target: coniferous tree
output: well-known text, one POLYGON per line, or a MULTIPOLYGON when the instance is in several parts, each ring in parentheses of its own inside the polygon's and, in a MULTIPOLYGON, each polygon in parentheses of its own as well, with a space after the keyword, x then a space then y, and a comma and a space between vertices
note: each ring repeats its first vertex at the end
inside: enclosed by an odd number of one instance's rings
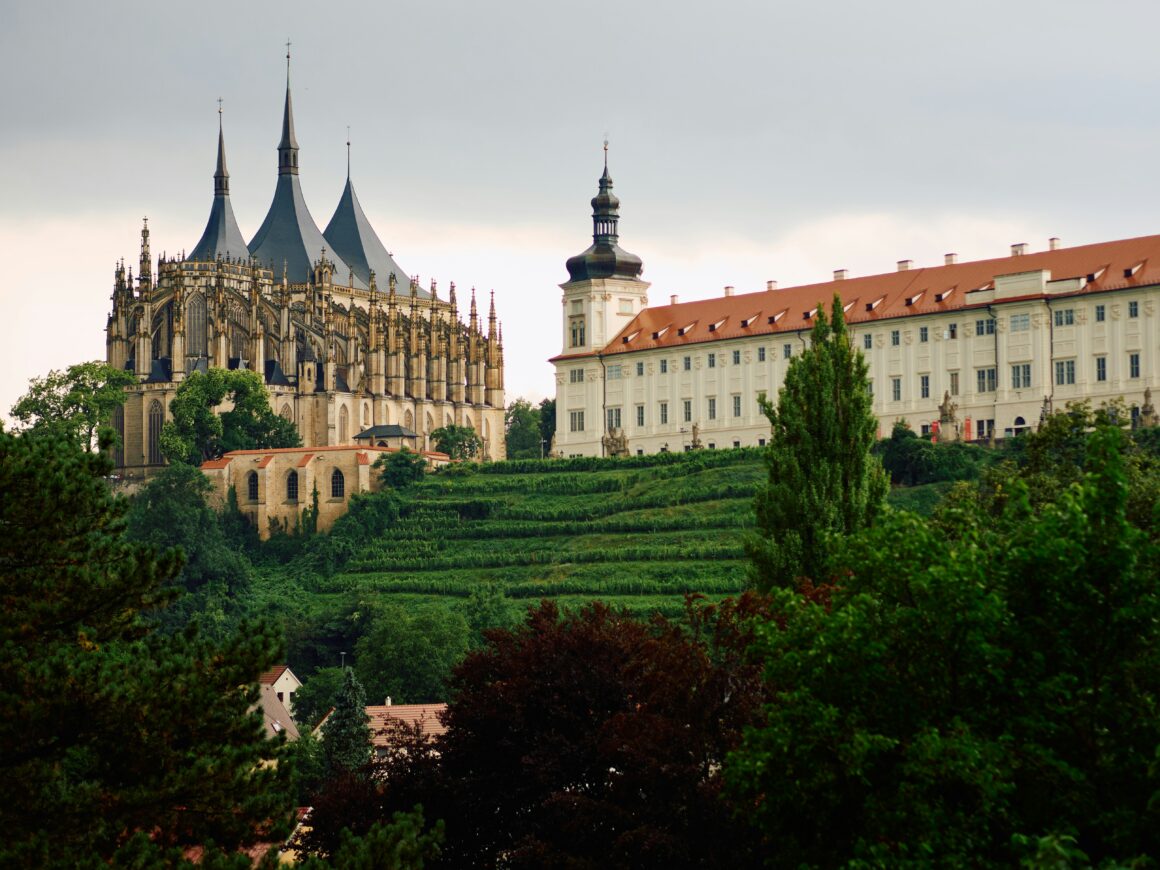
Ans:
POLYGON ((322 733, 323 748, 328 777, 360 772, 370 760, 371 735, 366 708, 366 698, 364 689, 357 679, 352 669, 346 669, 343 684, 336 697, 334 709, 323 726, 322 733))
POLYGON ((168 582, 180 568, 180 556, 126 540, 124 528, 125 501, 111 496, 102 478, 112 467, 106 458, 58 438, 0 433, 0 581, 5 616, 0 622, 0 791, 10 798, 0 802, 0 866, 84 866, 111 859, 138 831, 162 847, 213 841, 226 849, 278 833, 292 805, 288 771, 264 764, 277 756, 278 743, 264 738, 261 715, 251 712, 257 698, 257 675, 276 661, 278 644, 270 628, 252 624, 222 642, 206 639, 193 627, 168 637, 152 631, 141 613, 164 606, 171 597, 168 582))
POLYGON ((770 477, 755 499, 759 536, 752 537, 747 548, 754 563, 756 585, 761 589, 792 585, 798 577, 823 578, 827 534, 848 534, 869 525, 882 508, 889 484, 880 462, 870 454, 878 430, 867 379, 867 366, 860 352, 852 346, 845 325, 841 298, 835 295, 830 318, 819 303, 808 349, 791 361, 775 407, 763 399, 763 409, 772 426, 771 439, 765 455, 770 477))

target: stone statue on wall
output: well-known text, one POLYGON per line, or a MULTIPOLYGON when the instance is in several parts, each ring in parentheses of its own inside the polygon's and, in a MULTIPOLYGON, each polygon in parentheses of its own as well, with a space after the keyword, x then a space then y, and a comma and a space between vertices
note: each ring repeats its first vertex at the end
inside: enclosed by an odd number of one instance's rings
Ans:
POLYGON ((952 402, 949 391, 945 391, 943 401, 939 406, 939 442, 951 442, 959 440, 960 436, 959 426, 956 415, 957 409, 957 404, 952 402))
POLYGON ((612 427, 602 438, 605 455, 610 457, 625 456, 629 455, 628 444, 628 440, 622 429, 612 427))
POLYGON ((1140 409, 1139 422, 1139 426, 1144 427, 1150 427, 1160 425, 1160 417, 1158 417, 1156 410, 1152 403, 1152 395, 1150 387, 1145 387, 1143 404, 1140 409))
POLYGON ((695 450, 702 449, 703 444, 700 438, 700 429, 699 424, 693 423, 691 434, 692 435, 691 444, 691 449, 695 450))

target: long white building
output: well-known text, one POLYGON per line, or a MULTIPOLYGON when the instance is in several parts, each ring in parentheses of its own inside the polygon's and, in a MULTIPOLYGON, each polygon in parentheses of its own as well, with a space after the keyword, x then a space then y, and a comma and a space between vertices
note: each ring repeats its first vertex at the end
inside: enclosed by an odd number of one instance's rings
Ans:
POLYGON ((1067 248, 1051 238, 1047 250, 1032 252, 1026 244, 1012 245, 1009 257, 961 263, 950 253, 942 265, 922 268, 901 260, 896 272, 856 278, 837 270, 830 282, 780 289, 771 281, 762 292, 735 294, 729 286, 721 297, 649 307, 641 260, 618 247, 618 205, 606 165, 593 206, 593 246, 567 262, 570 279, 562 285, 562 351, 552 359, 556 369, 557 453, 565 456, 606 454, 612 433, 633 453, 687 450, 698 440, 707 449, 763 445, 770 429, 756 399, 763 393, 775 400, 791 358, 805 348, 818 303, 829 308, 835 292, 841 297, 852 338, 867 358, 881 435, 902 418, 925 433, 939 420, 939 406, 949 393, 962 438, 973 440, 1009 435, 1037 423, 1044 408, 1062 408, 1069 400, 1090 399, 1096 404, 1121 397, 1134 413, 1144 402, 1144 390, 1160 382, 1160 330, 1156 311, 1160 295, 1160 235, 1067 248))

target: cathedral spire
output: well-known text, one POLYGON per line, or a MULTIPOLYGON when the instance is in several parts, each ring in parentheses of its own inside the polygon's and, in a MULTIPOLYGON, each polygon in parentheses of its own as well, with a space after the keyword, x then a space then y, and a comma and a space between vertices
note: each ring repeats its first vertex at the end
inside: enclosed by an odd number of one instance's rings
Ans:
POLYGON ((219 127, 219 137, 216 169, 214 177, 214 190, 215 196, 229 196, 229 175, 226 165, 222 116, 222 101, 220 97, 218 101, 219 127))
POLYGON ((295 137, 289 72, 290 68, 290 44, 288 40, 286 57, 287 61, 286 90, 282 131, 282 137, 278 147, 279 159, 279 175, 298 175, 298 154, 299 148, 295 137))

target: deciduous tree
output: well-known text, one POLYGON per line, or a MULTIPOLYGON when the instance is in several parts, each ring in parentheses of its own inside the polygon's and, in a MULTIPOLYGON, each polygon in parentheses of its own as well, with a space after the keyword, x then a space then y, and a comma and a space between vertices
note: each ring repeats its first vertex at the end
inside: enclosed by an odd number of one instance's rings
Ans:
POLYGON ((431 437, 437 449, 454 459, 466 460, 473 459, 479 456, 482 450, 482 443, 475 430, 469 427, 451 425, 438 428, 431 433, 431 437))
POLYGON ((31 379, 29 390, 11 409, 11 416, 18 421, 22 430, 33 430, 40 434, 48 434, 67 439, 89 452, 96 448, 99 427, 110 425, 114 412, 125 402, 124 388, 137 382, 133 373, 96 361, 71 365, 64 371, 50 371, 46 377, 31 379))
POLYGON ((530 402, 523 398, 518 398, 509 405, 505 413, 506 455, 508 459, 541 459, 541 426, 540 409, 532 406, 530 402))
POLYGON ((867 367, 860 351, 853 347, 846 329, 841 298, 835 295, 829 318, 822 303, 817 306, 808 347, 791 360, 776 406, 762 399, 762 407, 771 424, 771 438, 765 454, 769 482, 759 490, 755 503, 758 531, 747 546, 755 567, 754 576, 759 590, 792 585, 801 576, 822 580, 829 535, 851 533, 868 525, 882 509, 889 484, 880 462, 870 454, 878 430, 867 380, 867 367))

